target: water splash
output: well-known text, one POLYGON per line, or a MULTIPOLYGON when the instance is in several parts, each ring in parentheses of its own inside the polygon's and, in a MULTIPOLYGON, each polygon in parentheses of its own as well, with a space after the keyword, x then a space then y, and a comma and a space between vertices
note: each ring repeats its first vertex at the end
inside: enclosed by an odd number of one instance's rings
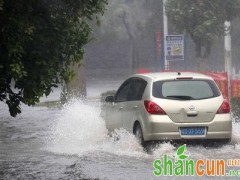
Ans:
POLYGON ((164 143, 157 145, 158 146, 154 148, 153 151, 153 157, 158 158, 162 155, 164 154, 168 154, 169 156, 173 157, 173 156, 175 153, 176 148, 170 143, 168 142, 169 143, 164 143))
POLYGON ((104 121, 98 118, 99 110, 96 106, 91 106, 87 105, 83 102, 75 99, 66 104, 60 112, 60 114, 56 117, 55 124, 52 129, 52 136, 48 146, 49 146, 50 150, 56 153, 60 153, 72 155, 75 154, 81 154, 85 152, 90 151, 95 148, 94 146, 102 141, 105 141, 106 137, 107 130, 106 130, 104 121))
MULTIPOLYGON (((110 137, 105 125, 105 121, 100 116, 100 112, 101 110, 99 102, 86 102, 76 99, 75 99, 64 106, 55 120, 55 124, 52 128, 52 135, 48 143, 47 149, 52 152, 60 154, 73 155, 81 156, 92 153, 96 154, 101 153, 108 153, 120 156, 128 156, 138 158, 158 158, 164 154, 175 155, 176 147, 169 143, 163 143, 156 146, 152 149, 151 154, 147 154, 139 144, 133 134, 130 133, 123 129, 119 129, 114 131, 110 137)), ((240 147, 240 123, 233 123, 233 140, 231 144, 224 146, 217 150, 220 156, 226 152, 234 151, 238 156, 240 147)), ((196 148, 189 146, 187 152, 190 155, 196 157, 203 158, 205 154, 211 154, 212 149, 207 149, 201 146, 196 148)))
POLYGON ((52 152, 62 154, 72 155, 76 155, 80 156, 91 153, 106 152, 112 153, 117 155, 136 156, 140 157, 145 155, 143 149, 138 143, 134 135, 130 133, 123 129, 115 130, 112 134, 112 136, 109 136, 105 125, 105 121, 100 117, 100 107, 99 103, 90 103, 75 99, 70 102, 63 108, 58 116, 57 116, 55 124, 52 129, 52 137, 48 141, 48 145, 47 149, 52 152))

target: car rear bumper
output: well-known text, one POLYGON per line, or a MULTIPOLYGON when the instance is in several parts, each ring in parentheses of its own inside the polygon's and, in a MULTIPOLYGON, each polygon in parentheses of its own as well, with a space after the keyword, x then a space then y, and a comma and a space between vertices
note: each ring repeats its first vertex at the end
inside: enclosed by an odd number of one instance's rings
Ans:
POLYGON ((197 123, 176 123, 171 120, 168 116, 163 116, 155 115, 149 116, 148 120, 143 121, 143 125, 144 133, 143 131, 145 141, 158 140, 171 140, 192 139, 231 139, 232 137, 232 124, 231 115, 229 114, 217 114, 211 122, 197 123), (207 132, 203 135, 191 135, 185 136, 181 135, 180 130, 181 127, 205 127, 207 132))

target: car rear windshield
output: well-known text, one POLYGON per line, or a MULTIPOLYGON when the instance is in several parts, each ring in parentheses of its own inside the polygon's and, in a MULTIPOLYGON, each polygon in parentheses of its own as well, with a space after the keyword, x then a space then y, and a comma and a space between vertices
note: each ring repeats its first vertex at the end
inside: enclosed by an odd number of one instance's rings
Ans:
POLYGON ((159 98, 171 99, 184 100, 193 100, 206 99, 215 97, 220 96, 220 93, 214 82, 210 80, 173 80, 169 81, 158 81, 153 83, 153 96, 159 98))

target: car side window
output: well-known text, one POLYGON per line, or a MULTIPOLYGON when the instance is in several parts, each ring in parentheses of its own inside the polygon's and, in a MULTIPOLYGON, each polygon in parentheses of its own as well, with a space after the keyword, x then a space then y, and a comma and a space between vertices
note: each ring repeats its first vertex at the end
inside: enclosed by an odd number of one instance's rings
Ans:
POLYGON ((129 92, 131 86, 131 82, 128 80, 124 82, 119 89, 115 96, 115 102, 122 102, 127 101, 129 92))
POLYGON ((144 91, 147 84, 147 82, 139 78, 132 78, 131 81, 131 86, 129 91, 127 100, 130 101, 137 101, 142 99, 142 96, 144 91))

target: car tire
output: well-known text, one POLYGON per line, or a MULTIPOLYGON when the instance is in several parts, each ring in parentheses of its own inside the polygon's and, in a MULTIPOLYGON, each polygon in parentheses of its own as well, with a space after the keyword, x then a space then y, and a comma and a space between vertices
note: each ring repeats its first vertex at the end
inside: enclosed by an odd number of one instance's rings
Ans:
POLYGON ((135 125, 134 130, 134 134, 136 137, 139 143, 139 144, 144 145, 145 144, 142 131, 140 124, 139 123, 135 125))

